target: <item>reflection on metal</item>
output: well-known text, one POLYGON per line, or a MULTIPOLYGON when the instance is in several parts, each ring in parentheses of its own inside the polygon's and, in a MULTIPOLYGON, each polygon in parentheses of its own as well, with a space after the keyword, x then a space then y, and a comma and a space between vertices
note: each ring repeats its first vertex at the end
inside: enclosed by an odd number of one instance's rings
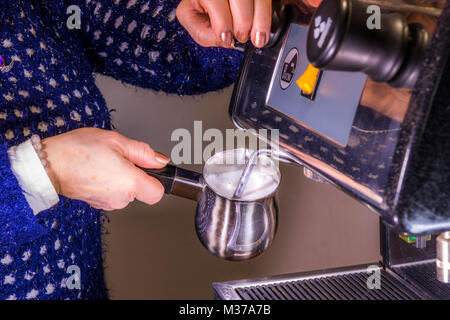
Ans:
POLYGON ((436 274, 436 268, 435 261, 433 258, 432 260, 409 263, 394 266, 390 269, 410 284, 417 288, 418 292, 422 292, 422 294, 427 296, 427 299, 440 300, 450 300, 450 285, 438 281, 436 274))
POLYGON ((416 236, 416 240, 415 244, 416 248, 421 249, 427 248, 426 247, 427 236, 426 235, 422 235, 420 236, 416 236))
POLYGON ((436 270, 438 280, 444 283, 450 283, 450 231, 442 233, 437 237, 436 242, 437 249, 436 270))
POLYGON ((195 219, 196 231, 199 239, 206 249, 213 254, 223 259, 235 261, 248 260, 261 254, 271 243, 275 235, 277 226, 278 205, 274 196, 272 195, 256 201, 246 202, 233 201, 219 196, 207 186, 199 201, 195 219))
POLYGON ((316 182, 324 183, 328 183, 325 179, 318 174, 309 169, 305 167, 304 168, 304 174, 307 178, 316 182))
POLYGON ((270 189, 266 189, 260 184, 253 188, 253 198, 244 197, 240 200, 234 200, 224 194, 225 190, 219 188, 225 186, 230 186, 234 191, 238 180, 234 185, 229 181, 234 170, 238 178, 246 163, 239 166, 231 163, 238 163, 246 153, 246 149, 235 149, 217 153, 206 162, 202 175, 192 171, 169 165, 161 169, 141 169, 162 183, 166 193, 198 201, 195 219, 195 226, 197 235, 202 244, 209 252, 223 259, 234 261, 248 260, 261 254, 272 242, 276 232, 278 217, 278 207, 275 193, 280 181, 280 171, 273 161, 266 157, 260 160, 261 164, 266 168, 265 177, 270 177, 269 172, 277 179, 270 189), (215 181, 210 177, 221 174, 219 178, 224 177, 215 181), (237 162, 226 163, 231 159, 237 162))

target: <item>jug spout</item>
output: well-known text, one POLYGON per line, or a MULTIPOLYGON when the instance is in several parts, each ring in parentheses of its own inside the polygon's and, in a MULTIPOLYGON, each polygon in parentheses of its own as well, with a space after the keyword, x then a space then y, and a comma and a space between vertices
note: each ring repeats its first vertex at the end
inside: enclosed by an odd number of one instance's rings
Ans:
POLYGON ((161 182, 165 190, 165 194, 170 194, 197 201, 198 201, 203 191, 205 186, 202 180, 202 175, 194 171, 183 169, 173 165, 168 164, 167 166, 161 169, 153 169, 139 168, 148 174, 161 182))

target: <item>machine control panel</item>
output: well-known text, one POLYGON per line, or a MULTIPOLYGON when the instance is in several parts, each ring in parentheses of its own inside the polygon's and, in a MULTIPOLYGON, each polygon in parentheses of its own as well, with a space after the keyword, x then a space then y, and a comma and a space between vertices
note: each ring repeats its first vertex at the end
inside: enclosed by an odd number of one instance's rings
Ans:
POLYGON ((347 144, 352 125, 365 83, 366 77, 363 73, 328 71, 321 71, 310 65, 306 53, 307 27, 291 23, 283 48, 280 52, 276 68, 272 77, 270 89, 267 98, 267 105, 293 119, 303 126, 343 146, 347 144))

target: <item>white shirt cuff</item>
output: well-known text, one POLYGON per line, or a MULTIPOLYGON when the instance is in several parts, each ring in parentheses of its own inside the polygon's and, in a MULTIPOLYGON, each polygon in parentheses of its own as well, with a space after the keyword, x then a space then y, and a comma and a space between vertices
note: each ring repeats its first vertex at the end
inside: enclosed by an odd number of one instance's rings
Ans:
POLYGON ((26 199, 34 214, 35 215, 45 210, 50 208, 59 202, 59 197, 49 178, 47 173, 41 162, 39 157, 34 148, 30 140, 28 140, 18 146, 9 148, 8 153, 12 170, 18 180, 26 199))

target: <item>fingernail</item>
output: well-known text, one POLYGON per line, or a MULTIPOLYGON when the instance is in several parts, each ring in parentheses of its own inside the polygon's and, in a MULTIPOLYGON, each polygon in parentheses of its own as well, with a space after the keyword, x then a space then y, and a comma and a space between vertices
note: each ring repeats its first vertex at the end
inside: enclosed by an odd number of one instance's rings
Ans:
POLYGON ((159 163, 163 164, 167 164, 170 160, 171 159, 166 156, 158 152, 155 152, 155 158, 159 163))
POLYGON ((230 47, 232 43, 232 33, 228 31, 229 32, 225 32, 221 33, 221 38, 222 44, 226 47, 230 47))
POLYGON ((266 44, 266 33, 264 32, 257 32, 256 34, 255 41, 256 47, 261 48, 266 44))
POLYGON ((246 43, 248 40, 248 33, 240 32, 240 31, 236 33, 236 39, 241 43, 246 43))

